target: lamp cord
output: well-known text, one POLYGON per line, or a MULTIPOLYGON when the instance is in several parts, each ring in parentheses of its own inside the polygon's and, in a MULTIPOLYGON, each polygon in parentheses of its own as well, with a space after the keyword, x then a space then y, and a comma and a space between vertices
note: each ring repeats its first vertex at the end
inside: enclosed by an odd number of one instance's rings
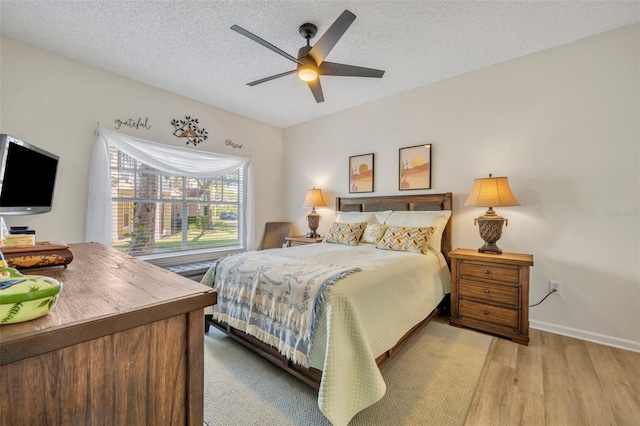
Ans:
POLYGON ((531 307, 533 307, 538 305, 542 303, 548 296, 557 291, 556 289, 553 289, 539 302, 533 305, 528 306, 531 307))

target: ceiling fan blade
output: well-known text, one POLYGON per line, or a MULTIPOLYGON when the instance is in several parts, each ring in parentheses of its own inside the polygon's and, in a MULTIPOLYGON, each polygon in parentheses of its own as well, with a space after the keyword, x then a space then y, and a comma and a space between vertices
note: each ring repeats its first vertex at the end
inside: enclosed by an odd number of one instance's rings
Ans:
POLYGON ((316 78, 315 80, 307 83, 316 100, 317 104, 318 103, 324 102, 324 98, 319 78, 316 78))
POLYGON ((356 18, 356 17, 352 12, 345 10, 321 37, 308 53, 315 61, 317 65, 320 65, 346 31, 356 18))
POLYGON ((381 70, 356 66, 325 61, 317 68, 320 75, 344 76, 363 77, 367 77, 380 78, 384 75, 385 71, 381 70))
POLYGON ((288 75, 296 73, 296 70, 292 70, 290 71, 289 71, 261 79, 248 83, 247 84, 247 85, 252 86, 254 86, 261 83, 269 81, 288 75))
POLYGON ((264 40, 252 33, 237 25, 232 25, 231 29, 241 34, 271 50, 290 60, 299 64, 302 64, 302 62, 296 58, 283 51, 275 46, 264 40))

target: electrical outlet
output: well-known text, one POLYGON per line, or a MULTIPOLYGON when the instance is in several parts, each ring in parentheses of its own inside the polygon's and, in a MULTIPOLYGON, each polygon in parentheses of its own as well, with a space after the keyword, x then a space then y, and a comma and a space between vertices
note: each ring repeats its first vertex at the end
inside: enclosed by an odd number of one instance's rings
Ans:
POLYGON ((559 281, 550 280, 549 283, 549 292, 550 292, 554 290, 556 291, 552 294, 559 295, 561 294, 561 284, 563 284, 559 281))

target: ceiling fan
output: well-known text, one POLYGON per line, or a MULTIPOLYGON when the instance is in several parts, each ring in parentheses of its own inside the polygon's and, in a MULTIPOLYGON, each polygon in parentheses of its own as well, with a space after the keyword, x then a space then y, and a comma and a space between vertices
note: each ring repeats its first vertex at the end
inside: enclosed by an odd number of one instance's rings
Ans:
POLYGON ((299 49, 297 58, 287 53, 250 32, 237 25, 232 25, 231 29, 241 34, 292 61, 298 64, 296 69, 254 81, 246 84, 252 86, 292 74, 297 73, 298 77, 307 83, 317 103, 324 102, 324 97, 319 79, 319 75, 336 76, 368 77, 381 78, 385 71, 369 68, 330 62, 324 60, 356 18, 352 12, 345 10, 321 37, 314 46, 310 46, 310 39, 317 34, 317 26, 310 23, 304 23, 299 28, 299 32, 306 41, 306 45, 299 49))

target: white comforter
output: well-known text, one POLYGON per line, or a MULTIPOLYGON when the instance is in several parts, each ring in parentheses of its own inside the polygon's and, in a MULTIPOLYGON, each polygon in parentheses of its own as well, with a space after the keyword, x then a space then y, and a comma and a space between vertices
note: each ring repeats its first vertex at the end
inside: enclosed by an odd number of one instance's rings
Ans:
POLYGON ((450 273, 443 255, 430 251, 427 255, 376 249, 373 244, 361 244, 356 247, 339 244, 321 243, 282 249, 270 249, 268 254, 316 261, 320 263, 362 268, 360 272, 351 275, 334 284, 325 295, 325 301, 318 317, 310 356, 309 365, 323 371, 318 398, 318 405, 322 413, 336 426, 346 425, 356 413, 378 401, 385 393, 386 387, 375 359, 396 344, 402 336, 429 314, 450 290, 450 273))

